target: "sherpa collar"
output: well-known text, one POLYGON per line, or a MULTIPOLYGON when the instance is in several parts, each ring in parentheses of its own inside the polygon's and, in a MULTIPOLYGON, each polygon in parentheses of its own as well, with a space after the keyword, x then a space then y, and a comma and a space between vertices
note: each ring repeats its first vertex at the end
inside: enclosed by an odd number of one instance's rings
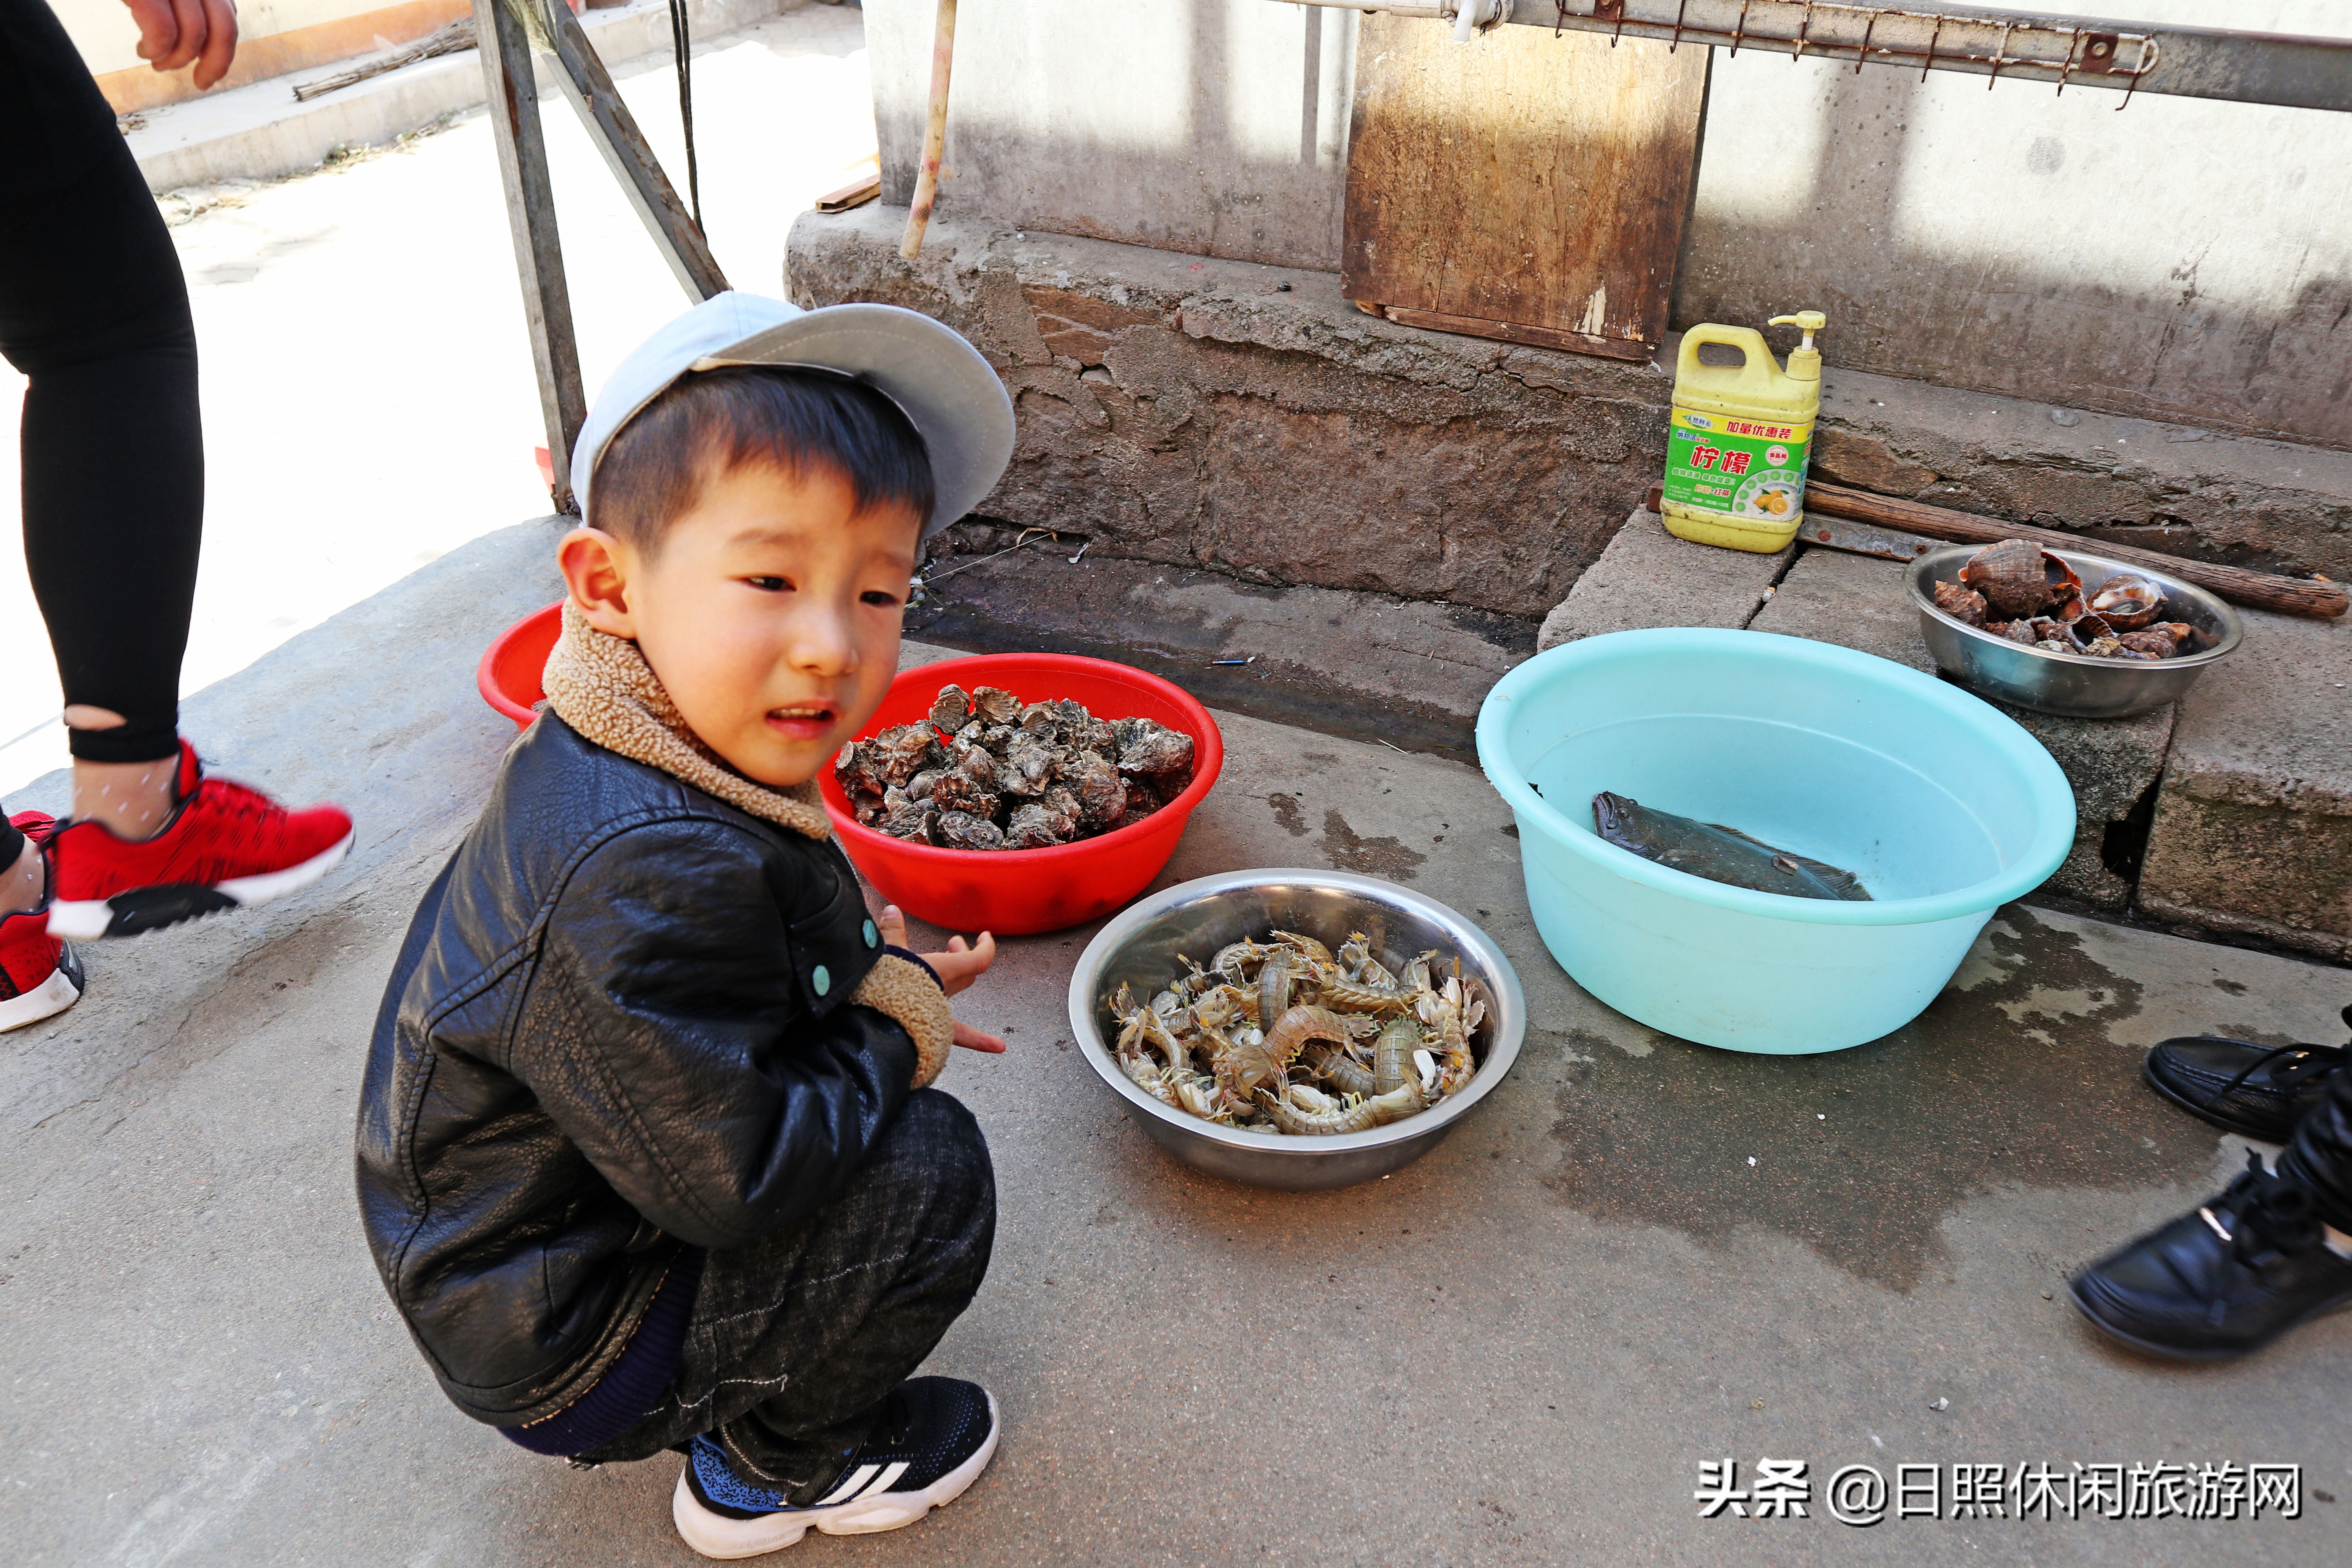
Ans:
POLYGON ((830 827, 814 779, 781 790, 749 780, 728 766, 689 729, 635 642, 593 629, 575 605, 567 601, 562 609, 562 633, 547 662, 542 684, 551 708, 583 738, 619 754, 667 773, 750 814, 821 842, 830 837, 830 827))

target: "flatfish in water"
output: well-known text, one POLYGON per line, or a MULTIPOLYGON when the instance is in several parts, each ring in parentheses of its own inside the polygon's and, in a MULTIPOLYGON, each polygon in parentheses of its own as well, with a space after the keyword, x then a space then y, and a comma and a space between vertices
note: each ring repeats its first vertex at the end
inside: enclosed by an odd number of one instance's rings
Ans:
POLYGON ((1796 897, 1869 902, 1871 896, 1853 874, 1832 866, 1785 851, 1738 830, 1645 807, 1632 798, 1602 791, 1592 798, 1595 829, 1602 839, 1669 868, 1732 886, 1796 897))

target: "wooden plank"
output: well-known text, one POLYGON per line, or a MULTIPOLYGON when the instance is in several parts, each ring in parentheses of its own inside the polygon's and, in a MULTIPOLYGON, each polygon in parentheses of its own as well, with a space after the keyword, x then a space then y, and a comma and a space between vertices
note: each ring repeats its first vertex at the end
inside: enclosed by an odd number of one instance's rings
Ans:
POLYGON ((819 197, 814 204, 814 211, 830 214, 847 211, 878 199, 880 193, 879 172, 871 174, 819 197))
POLYGON ((1459 322, 1447 329, 1624 357, 1646 357, 1665 332, 1676 258, 1694 184, 1708 66, 1706 50, 1570 33, 1501 27, 1463 46, 1440 21, 1374 14, 1361 23, 1342 261, 1343 294, 1360 303, 1459 322))
POLYGON ((556 511, 577 514, 568 462, 585 416, 585 405, 541 126, 530 49, 522 24, 503 0, 474 0, 479 54, 485 76, 488 104, 517 262, 551 461, 551 500, 556 511))
POLYGON ((1874 523, 1955 542, 1989 543, 2012 538, 2030 540, 2046 549, 2078 552, 2158 570, 2207 589, 2234 604, 2319 618, 2342 617, 2352 605, 2345 586, 2332 582, 2294 579, 2252 570, 2177 557, 1976 515, 1902 498, 1889 497, 1813 480, 1805 487, 1805 511, 1874 523))
POLYGON ((1485 321, 1396 306, 1381 306, 1379 314, 1399 324, 1467 334, 1628 360, 1645 361, 1653 356, 1656 345, 1628 338, 1614 339, 1507 321, 1485 321))
POLYGON ((575 16, 559 3, 547 8, 553 26, 554 78, 684 291, 697 303, 730 287, 696 220, 682 203, 575 16))

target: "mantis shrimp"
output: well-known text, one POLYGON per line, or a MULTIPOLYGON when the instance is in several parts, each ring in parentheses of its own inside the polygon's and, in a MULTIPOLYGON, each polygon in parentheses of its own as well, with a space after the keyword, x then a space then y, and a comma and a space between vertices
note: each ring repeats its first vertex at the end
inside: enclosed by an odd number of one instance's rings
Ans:
POLYGON ((1179 954, 1185 971, 1140 1005, 1126 984, 1102 1004, 1119 1025, 1113 1053, 1130 1079, 1161 1103, 1207 1121, 1244 1130, 1297 1136, 1327 1136, 1369 1130, 1423 1111, 1464 1089, 1479 1070, 1475 1043, 1494 1007, 1484 984, 1435 950, 1384 960, 1363 932, 1351 932, 1334 949, 1315 935, 1277 930, 1220 947, 1206 968, 1179 954))

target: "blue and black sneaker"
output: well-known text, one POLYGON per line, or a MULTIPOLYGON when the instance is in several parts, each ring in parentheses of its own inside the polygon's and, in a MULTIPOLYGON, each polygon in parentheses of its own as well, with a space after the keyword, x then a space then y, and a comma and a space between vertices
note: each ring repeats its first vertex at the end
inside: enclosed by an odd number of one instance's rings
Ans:
POLYGON ((696 1437, 674 1496, 673 1520, 685 1542, 706 1557, 740 1560, 791 1546, 812 1528, 834 1535, 886 1531, 912 1523, 959 1497, 987 1467, 998 1445, 999 1426, 993 1396, 975 1384, 940 1377, 921 1377, 905 1382, 889 1395, 866 1441, 855 1452, 833 1490, 810 1507, 793 1507, 780 1492, 739 1479, 719 1441, 708 1434, 696 1437))

